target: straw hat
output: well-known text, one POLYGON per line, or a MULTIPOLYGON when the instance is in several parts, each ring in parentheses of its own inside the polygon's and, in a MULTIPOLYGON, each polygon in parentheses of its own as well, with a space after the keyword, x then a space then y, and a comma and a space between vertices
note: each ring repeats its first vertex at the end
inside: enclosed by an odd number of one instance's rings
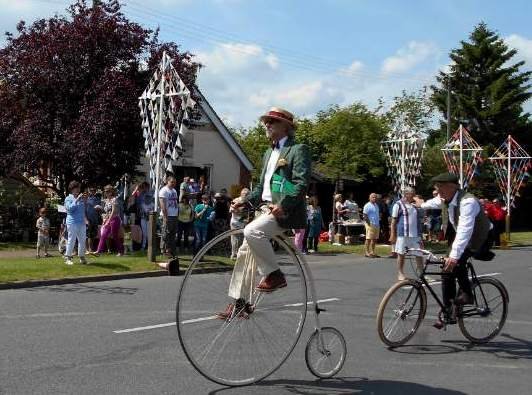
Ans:
POLYGON ((294 115, 288 111, 279 107, 272 107, 268 112, 260 117, 260 122, 264 122, 269 119, 278 120, 287 123, 294 129, 296 128, 294 121, 294 115))

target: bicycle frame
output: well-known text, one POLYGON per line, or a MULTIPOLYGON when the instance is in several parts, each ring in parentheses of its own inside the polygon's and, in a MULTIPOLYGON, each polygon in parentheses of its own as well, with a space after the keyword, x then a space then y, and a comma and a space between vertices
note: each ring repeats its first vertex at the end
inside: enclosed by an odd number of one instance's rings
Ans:
MULTIPOLYGON (((304 255, 298 250, 288 237, 284 235, 280 235, 275 238, 282 242, 298 261, 303 271, 305 282, 309 291, 307 295, 307 303, 310 302, 314 306, 315 328, 321 334, 321 327, 319 317, 320 311, 326 311, 318 306, 317 297, 317 293, 314 280, 313 274, 304 255)), ((323 347, 321 336, 320 337, 320 346, 323 347)))
MULTIPOLYGON (((428 265, 440 265, 440 262, 436 262, 429 260, 434 256, 428 251, 416 249, 413 249, 409 251, 420 251, 425 254, 427 252, 429 256, 424 265, 423 270, 419 276, 419 281, 426 287, 445 315, 449 313, 447 308, 441 299, 433 289, 429 282, 426 280, 425 275, 436 275, 441 277, 453 275, 450 273, 439 271, 427 271, 428 265)), ((470 257, 466 263, 466 267, 469 273, 471 273, 471 282, 477 285, 485 305, 487 305, 486 297, 483 291, 471 261, 470 257)), ((475 308, 457 311, 459 316, 470 316, 482 314, 485 312, 480 312, 475 308)), ((478 306, 477 292, 473 286, 472 288, 475 306, 478 306)))

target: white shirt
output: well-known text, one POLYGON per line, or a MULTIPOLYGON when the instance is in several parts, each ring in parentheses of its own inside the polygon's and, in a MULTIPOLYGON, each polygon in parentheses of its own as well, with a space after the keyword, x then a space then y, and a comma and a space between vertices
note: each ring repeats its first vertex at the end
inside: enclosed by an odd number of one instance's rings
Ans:
MULTIPOLYGON (((452 245, 449 257, 455 259, 459 259, 467 246, 474 230, 475 218, 479 213, 481 209, 479 202, 474 197, 463 198, 460 202, 460 214, 458 222, 458 226, 454 223, 455 217, 455 212, 457 205, 458 192, 457 191, 448 206, 449 223, 450 222, 456 231, 456 235, 452 245)), ((443 200, 438 196, 423 203, 421 207, 431 209, 441 209, 443 204, 443 200)))
POLYGON ((281 151, 288 137, 289 136, 284 136, 278 143, 280 148, 273 148, 269 160, 266 166, 266 169, 263 186, 262 200, 266 202, 272 202, 271 179, 275 170, 277 162, 280 156, 281 151))
MULTIPOLYGON (((167 215, 170 217, 178 217, 178 196, 176 190, 167 186, 165 186, 159 190, 159 198, 164 198, 167 211, 167 215)), ((162 209, 161 211, 161 217, 163 214, 162 209)))
MULTIPOLYGON (((418 213, 416 207, 411 203, 405 201, 401 201, 405 206, 407 213, 408 221, 408 225, 404 224, 405 228, 404 237, 419 237, 418 230, 418 216, 417 218, 418 213), (408 233, 407 235, 406 229, 408 229, 408 233)), ((401 202, 396 202, 392 209, 392 217, 396 219, 399 217, 400 210, 402 212, 401 202)), ((403 221, 406 221, 406 218, 403 218, 403 221)))

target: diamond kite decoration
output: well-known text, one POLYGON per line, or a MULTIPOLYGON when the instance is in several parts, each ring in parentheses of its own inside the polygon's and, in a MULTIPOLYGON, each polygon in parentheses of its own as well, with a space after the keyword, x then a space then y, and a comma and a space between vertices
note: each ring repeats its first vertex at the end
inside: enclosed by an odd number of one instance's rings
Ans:
POLYGON ((460 125, 458 129, 442 149, 443 156, 449 172, 454 174, 459 177, 461 187, 466 188, 474 176, 478 166, 482 159, 481 155, 483 150, 471 136, 468 130, 464 126, 460 125))
MULTIPOLYGON (((142 121, 143 136, 145 140, 145 154, 149 161, 151 186, 156 192, 163 185, 166 172, 171 171, 174 163, 183 153, 182 139, 187 130, 188 120, 190 120, 196 103, 191 97, 191 93, 179 76, 172 64, 172 60, 164 51, 161 62, 151 78, 147 87, 139 99, 140 114, 142 121)), ((155 199, 155 212, 158 208, 158 199, 155 199)))
POLYGON ((404 120, 399 120, 387 135, 385 140, 381 142, 381 147, 385 155, 386 163, 388 170, 388 175, 392 180, 395 192, 400 193, 401 189, 407 186, 416 186, 416 178, 420 176, 423 154, 425 148, 426 136, 423 132, 417 131, 414 127, 404 120))
POLYGON ((493 165, 497 181, 498 186, 503 196, 507 209, 508 216, 513 205, 515 197, 519 195, 519 191, 523 184, 529 177, 528 170, 532 169, 532 165, 531 158, 525 150, 509 135, 508 137, 495 152, 493 156, 489 158, 493 165))

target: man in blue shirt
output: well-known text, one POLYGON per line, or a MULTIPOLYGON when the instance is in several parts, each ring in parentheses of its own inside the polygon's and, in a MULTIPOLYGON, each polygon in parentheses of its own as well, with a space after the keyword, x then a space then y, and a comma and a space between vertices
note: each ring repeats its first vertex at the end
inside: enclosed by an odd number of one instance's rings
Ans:
POLYGON ((365 256, 371 258, 375 258, 380 257, 375 254, 375 248, 376 242, 379 238, 380 226, 380 214, 378 204, 376 203, 377 199, 377 194, 372 192, 369 196, 369 202, 364 206, 363 211, 363 216, 365 223, 366 230, 365 251, 365 256))
POLYGON ((86 209, 87 193, 80 194, 80 184, 76 181, 71 181, 68 188, 70 193, 66 198, 64 203, 67 213, 66 222, 68 235, 67 244, 65 255, 65 263, 68 265, 73 265, 72 255, 76 240, 78 243, 78 255, 81 264, 87 264, 85 256, 86 230, 86 209))

